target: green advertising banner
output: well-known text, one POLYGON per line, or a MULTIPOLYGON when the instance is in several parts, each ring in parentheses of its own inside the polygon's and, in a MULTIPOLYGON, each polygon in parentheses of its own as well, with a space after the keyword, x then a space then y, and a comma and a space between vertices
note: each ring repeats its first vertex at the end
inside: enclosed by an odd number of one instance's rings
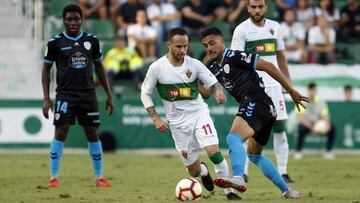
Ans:
MULTIPOLYGON (((105 100, 100 91, 99 98, 99 103, 101 112, 101 123, 100 132, 110 132, 115 136, 117 148, 122 149, 157 148, 173 148, 174 146, 170 133, 161 134, 157 133, 152 121, 143 107, 139 97, 139 92, 135 91, 130 94, 114 98, 115 110, 112 116, 108 117, 105 113, 105 100)), ((47 120, 42 117, 41 111, 42 101, 11 101, 0 101, 0 148, 29 147, 47 147, 53 137, 54 131, 51 119, 47 120)), ((335 124, 337 133, 335 148, 340 149, 360 149, 360 102, 329 102, 329 106, 331 115, 331 121, 335 124)), ((212 99, 206 102, 209 104, 210 111, 219 135, 221 148, 226 148, 226 144, 225 140, 235 115, 238 109, 238 105, 234 100, 229 99, 226 105, 219 105, 212 99)), ((83 148, 87 147, 86 139, 81 127, 76 125, 71 128, 66 143, 66 147, 83 148)), ((304 147, 313 149, 316 148, 323 149, 325 144, 325 138, 320 136, 308 136, 304 147)), ((156 96, 155 103, 157 112, 165 119, 165 116, 160 99, 156 96)), ((290 147, 294 149, 294 133, 289 133, 288 137, 289 141, 290 147)), ((291 102, 287 102, 288 112, 293 110, 294 106, 291 102)), ((270 139, 267 149, 272 147, 272 139, 270 139)))

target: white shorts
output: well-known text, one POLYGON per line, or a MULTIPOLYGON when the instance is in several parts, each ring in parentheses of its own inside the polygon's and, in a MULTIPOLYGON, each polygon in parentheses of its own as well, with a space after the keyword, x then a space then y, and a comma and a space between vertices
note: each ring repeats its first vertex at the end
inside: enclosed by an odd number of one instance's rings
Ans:
POLYGON ((179 153, 183 150, 187 150, 187 159, 180 155, 185 166, 189 166, 199 159, 199 153, 204 147, 214 145, 218 145, 219 143, 217 132, 215 128, 212 120, 209 114, 209 110, 206 108, 203 109, 195 112, 187 112, 182 115, 184 119, 182 123, 177 124, 173 124, 169 123, 169 125, 175 145, 175 146, 179 153))
POLYGON ((267 94, 267 95, 271 97, 272 101, 273 102, 277 113, 277 117, 276 119, 277 121, 282 120, 286 120, 288 117, 286 109, 285 99, 283 94, 283 90, 282 86, 278 86, 278 85, 276 86, 265 86, 265 91, 267 94))

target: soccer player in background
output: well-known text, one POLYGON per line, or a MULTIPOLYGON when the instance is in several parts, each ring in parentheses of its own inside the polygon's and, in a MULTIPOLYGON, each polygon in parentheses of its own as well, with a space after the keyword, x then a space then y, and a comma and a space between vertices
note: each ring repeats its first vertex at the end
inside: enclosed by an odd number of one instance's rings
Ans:
POLYGON ((218 178, 213 182, 220 187, 231 187, 241 192, 247 191, 246 185, 243 178, 245 165, 247 154, 250 161, 252 161, 262 172, 271 181, 280 189, 284 197, 295 199, 301 198, 299 192, 292 190, 286 183, 270 160, 266 156, 262 154, 263 147, 267 144, 270 136, 272 127, 276 119, 277 114, 273 103, 271 99, 265 92, 264 84, 255 70, 265 71, 281 84, 289 93, 298 108, 303 105, 301 101, 308 101, 308 99, 297 92, 279 70, 271 63, 259 58, 259 55, 245 52, 226 49, 223 37, 221 31, 217 28, 210 28, 203 31, 200 37, 208 57, 214 62, 210 65, 209 70, 216 76, 218 80, 240 104, 238 112, 234 120, 229 133, 227 139, 233 171, 233 177, 229 179, 225 178, 218 178), (248 140, 248 147, 246 152, 243 143, 248 140))
MULTIPOLYGON (((251 53, 256 53, 260 55, 261 59, 265 60, 275 65, 284 75, 289 82, 290 80, 286 58, 284 52, 284 43, 282 37, 279 23, 265 18, 264 16, 267 11, 267 6, 264 0, 249 0, 248 7, 250 18, 238 25, 233 34, 231 45, 231 49, 236 50, 245 51, 251 53)), ((289 152, 289 147, 286 132, 285 122, 288 117, 285 104, 285 100, 283 94, 283 90, 280 84, 266 72, 262 71, 258 71, 259 76, 263 80, 265 87, 265 91, 271 98, 275 106, 277 114, 277 118, 272 130, 274 134, 273 142, 275 155, 276 157, 278 170, 286 182, 290 183, 293 182, 287 171, 287 167, 289 152)), ((247 162, 245 172, 245 177, 247 180, 248 174, 248 160, 247 162)))
POLYGON ((100 124, 100 120, 94 80, 92 62, 95 66, 95 72, 105 91, 107 96, 106 101, 106 109, 109 116, 113 111, 112 96, 102 62, 102 56, 99 45, 98 39, 93 35, 80 30, 83 17, 80 7, 76 5, 69 5, 63 8, 63 23, 66 30, 50 39, 47 45, 42 72, 42 84, 44 97, 42 110, 45 118, 49 118, 48 113, 49 109, 54 111, 55 136, 50 146, 50 168, 51 176, 48 188, 59 187, 59 171, 61 158, 63 153, 64 143, 66 139, 70 125, 75 124, 76 117, 78 122, 82 126, 88 141, 89 153, 92 160, 96 183, 96 186, 103 187, 109 187, 112 185, 103 178, 102 147, 99 137, 98 128, 100 124), (54 109, 49 95, 50 77, 50 71, 54 61, 56 64, 56 96, 54 109))
MULTIPOLYGON (((229 168, 227 162, 223 157, 219 149, 219 143, 216 129, 210 116, 208 107, 199 93, 206 87, 198 85, 198 81, 210 88, 209 94, 203 97, 210 97, 214 91, 216 100, 220 104, 226 103, 226 99, 221 86, 217 81, 215 76, 199 61, 186 55, 188 48, 188 36, 186 32, 183 28, 174 28, 169 32, 167 45, 169 50, 167 54, 151 64, 149 68, 142 86, 141 93, 141 99, 144 106, 152 119, 157 130, 161 133, 167 132, 170 129, 176 147, 189 174, 194 177, 200 176, 205 189, 213 193, 214 189, 214 184, 207 167, 205 163, 199 161, 199 151, 204 148, 209 158, 214 165, 216 176, 220 178, 230 178, 229 168), (167 121, 163 121, 156 112, 151 96, 156 87, 164 106, 167 121)), ((231 188, 226 188, 225 193, 228 200, 240 200, 241 198, 235 194, 231 188)))

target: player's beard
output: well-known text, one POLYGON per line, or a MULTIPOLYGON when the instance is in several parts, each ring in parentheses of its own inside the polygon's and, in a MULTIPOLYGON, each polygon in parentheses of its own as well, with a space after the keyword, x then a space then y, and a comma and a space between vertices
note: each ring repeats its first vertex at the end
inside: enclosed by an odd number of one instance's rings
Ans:
POLYGON ((255 22, 259 23, 260 22, 264 19, 264 15, 253 15, 255 16, 251 16, 251 19, 255 22))

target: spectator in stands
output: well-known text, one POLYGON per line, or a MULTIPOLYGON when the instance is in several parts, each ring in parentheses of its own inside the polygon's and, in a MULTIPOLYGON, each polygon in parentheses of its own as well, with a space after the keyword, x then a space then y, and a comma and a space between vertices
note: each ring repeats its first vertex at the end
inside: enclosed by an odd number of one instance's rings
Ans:
POLYGON ((191 37, 198 37, 202 31, 206 27, 210 25, 214 19, 214 17, 212 11, 210 7, 203 3, 203 0, 185 0, 180 9, 182 16, 182 26, 187 32, 190 38, 191 37))
POLYGON ((360 37, 360 7, 357 1, 358 0, 347 0, 347 2, 346 6, 341 9, 340 30, 340 39, 346 41, 347 41, 352 38, 358 39, 359 41, 360 37))
POLYGON ((335 45, 336 38, 336 34, 335 30, 331 27, 330 27, 328 22, 324 16, 318 16, 317 19, 317 25, 310 28, 309 32, 308 41, 309 46, 311 53, 310 62, 313 63, 327 64, 330 63, 335 62, 334 43, 335 45))
POLYGON ((142 57, 143 57, 146 62, 151 62, 155 60, 156 58, 156 44, 157 34, 156 29, 148 25, 147 24, 147 18, 145 10, 138 10, 136 13, 136 22, 138 23, 129 26, 127 30, 127 34, 129 46, 138 49, 141 56, 142 57))
POLYGON ((106 7, 105 0, 78 0, 80 8, 82 9, 84 18, 96 18, 100 17, 100 19, 108 19, 107 11, 106 7))
POLYGON ((296 17, 295 10, 293 9, 287 9, 284 15, 284 20, 286 20, 280 24, 284 40, 285 46, 285 54, 289 62, 302 63, 307 63, 308 60, 307 53, 304 47, 305 43, 305 30, 302 24, 296 21, 296 17))
POLYGON ((336 29, 338 28, 340 19, 340 14, 339 10, 335 7, 333 0, 319 0, 319 4, 315 9, 315 17, 324 16, 327 21, 328 21, 329 25, 336 29))
POLYGON ((231 32, 232 31, 236 28, 236 26, 250 17, 249 13, 247 12, 247 8, 248 0, 239 0, 241 1, 233 0, 224 0, 224 6, 223 6, 226 10, 227 15, 226 17, 226 21, 230 24, 231 28, 231 32))
POLYGON ((212 15, 213 13, 214 20, 224 21, 225 20, 227 15, 227 11, 224 5, 224 0, 202 0, 203 4, 210 8, 212 15))
POLYGON ((353 95, 353 89, 351 85, 345 85, 344 88, 344 101, 348 101, 346 102, 352 101, 353 95))
POLYGON ((275 4, 278 10, 280 18, 280 20, 283 20, 284 14, 286 10, 291 9, 296 7, 296 0, 275 0, 275 4))
POLYGON ((125 3, 121 4, 118 10, 116 18, 117 34, 117 35, 122 36, 126 36, 127 34, 127 28, 131 25, 136 23, 136 14, 138 10, 145 10, 145 8, 144 4, 139 1, 141 0, 129 0, 125 3))
POLYGON ((115 47, 108 51, 104 59, 104 65, 110 86, 113 87, 113 81, 120 79, 132 79, 136 83, 137 87, 140 87, 144 77, 144 73, 142 72, 143 64, 143 60, 136 51, 136 50, 131 47, 128 47, 125 39, 121 37, 117 37, 115 41, 115 47))
POLYGON ((294 156, 295 159, 302 159, 302 152, 304 140, 306 136, 310 133, 315 134, 322 134, 327 136, 326 151, 323 158, 329 159, 333 159, 334 157, 332 150, 335 138, 335 129, 334 125, 330 123, 329 109, 326 102, 320 100, 320 99, 317 95, 317 88, 315 83, 310 83, 308 86, 308 97, 310 100, 310 102, 305 104, 305 110, 302 106, 298 112, 296 108, 298 114, 299 124, 298 124, 296 144, 296 152, 294 156))
POLYGON ((179 27, 181 22, 180 20, 181 16, 180 12, 178 12, 174 4, 169 2, 165 2, 164 0, 154 0, 147 8, 146 12, 147 10, 148 17, 151 23, 151 26, 155 28, 157 32, 157 48, 159 49, 161 45, 164 41, 164 39, 166 39, 168 31, 172 29, 172 28, 179 27))
POLYGON ((310 0, 297 0, 296 9, 296 17, 298 22, 302 23, 306 31, 307 31, 313 26, 314 22, 314 12, 311 6, 310 5, 310 0))

